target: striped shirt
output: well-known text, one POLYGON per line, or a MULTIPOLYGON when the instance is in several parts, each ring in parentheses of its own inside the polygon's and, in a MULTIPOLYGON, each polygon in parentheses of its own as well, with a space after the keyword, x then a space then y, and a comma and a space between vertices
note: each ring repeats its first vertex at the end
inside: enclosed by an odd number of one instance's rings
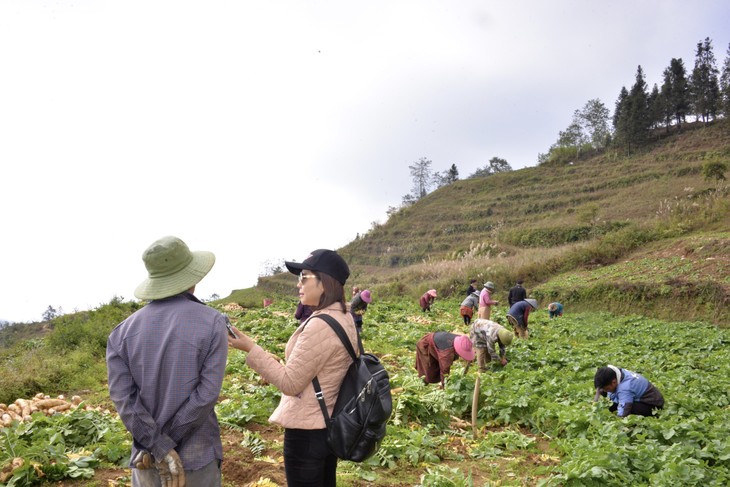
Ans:
POLYGON ((227 333, 223 315, 202 303, 190 293, 185 292, 168 298, 153 301, 133 314, 114 329, 108 338, 106 355, 110 396, 125 426, 133 436, 132 459, 140 449, 148 450, 159 462, 172 448, 177 451, 186 470, 198 470, 214 460, 222 460, 222 447, 218 422, 214 410, 221 389, 227 358, 227 333))

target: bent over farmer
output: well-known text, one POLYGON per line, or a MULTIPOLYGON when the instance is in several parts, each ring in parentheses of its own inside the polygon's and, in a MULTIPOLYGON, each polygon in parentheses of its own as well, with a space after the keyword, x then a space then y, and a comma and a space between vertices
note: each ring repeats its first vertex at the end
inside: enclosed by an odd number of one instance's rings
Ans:
POLYGON ((529 337, 528 324, 528 318, 531 310, 537 309, 538 305, 537 300, 529 298, 515 303, 509 310, 507 316, 509 323, 513 326, 515 333, 518 337, 527 339, 529 337))
POLYGON ((435 289, 431 289, 424 293, 419 300, 419 304, 423 312, 431 312, 431 306, 435 300, 437 296, 437 292, 435 289))
POLYGON ((490 320, 476 319, 472 325, 470 331, 470 337, 476 349, 477 363, 480 371, 486 371, 486 364, 491 361, 498 362, 503 366, 507 365, 506 352, 506 347, 512 343, 514 334, 498 323, 490 320), (499 354, 496 350, 497 345, 499 348, 499 354))
POLYGON ((416 345, 416 362, 415 367, 419 375, 427 384, 440 382, 440 388, 444 388, 445 376, 449 374, 452 363, 460 357, 469 362, 473 360, 475 355, 472 343, 468 336, 455 334, 447 332, 432 332, 421 338, 416 345))
POLYGON ((149 302, 117 326, 108 336, 106 356, 110 397, 133 440, 131 460, 133 486, 153 486, 174 487, 190 486, 219 487, 221 483, 221 464, 223 453, 219 426, 214 409, 218 399, 225 371, 228 348, 225 316, 194 297, 195 286, 214 267, 215 254, 205 251, 191 251, 181 239, 169 236, 161 238, 150 245, 141 255, 149 275, 134 291, 136 297, 149 302))
POLYGON ((476 290, 469 295, 461 302, 460 309, 460 314, 464 320, 464 324, 468 326, 471 322, 473 315, 475 309, 478 309, 479 294, 476 290))

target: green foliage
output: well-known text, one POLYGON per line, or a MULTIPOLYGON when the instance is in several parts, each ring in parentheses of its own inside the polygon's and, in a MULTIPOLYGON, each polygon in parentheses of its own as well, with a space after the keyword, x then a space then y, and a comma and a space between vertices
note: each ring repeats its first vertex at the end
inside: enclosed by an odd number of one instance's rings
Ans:
POLYGON ((107 336, 114 327, 141 306, 137 303, 124 303, 117 297, 109 303, 91 311, 60 316, 50 322, 50 330, 43 340, 34 340, 16 343, 13 347, 0 351, 0 402, 11 402, 18 398, 31 397, 40 391, 51 395, 73 391, 98 388, 107 375, 104 361, 107 336))
POLYGON ((13 458, 22 458, 24 464, 13 472, 5 485, 10 486, 26 486, 37 485, 43 481, 50 482, 61 481, 66 478, 92 478, 95 469, 101 465, 121 465, 129 456, 131 442, 121 423, 112 416, 95 411, 86 411, 80 408, 67 415, 56 415, 52 417, 46 417, 39 413, 34 413, 32 422, 16 423, 0 430, 0 466, 9 465, 13 458))
POLYGON ((259 456, 265 449, 265 443, 259 434, 246 430, 244 433, 244 437, 241 443, 242 445, 250 450, 255 457, 259 456))
POLYGON ((702 176, 707 180, 726 181, 725 173, 727 170, 727 164, 720 162, 706 162, 702 167, 702 176))
POLYGON ((285 295, 289 294, 294 295, 293 290, 296 281, 292 275, 288 273, 267 277, 261 276, 256 287, 233 291, 230 296, 215 301, 210 304, 236 303, 245 308, 259 308, 263 307, 264 299, 271 299, 273 295, 285 295))
POLYGON ((474 458, 493 458, 504 454, 505 450, 509 451, 520 450, 530 450, 534 449, 536 441, 534 437, 528 436, 516 430, 506 429, 505 430, 493 432, 482 441, 475 445, 470 451, 470 456, 474 458))
POLYGON ((596 213, 590 208, 585 210, 587 216, 581 219, 589 218, 592 224, 569 227, 560 227, 556 228, 546 227, 539 228, 506 230, 500 234, 500 240, 507 244, 523 247, 552 247, 569 243, 574 243, 588 240, 609 234, 627 226, 627 222, 607 222, 601 225, 594 225, 593 221, 596 213))
POLYGON ((381 447, 376 456, 379 465, 390 468, 395 468, 399 463, 406 463, 412 466, 417 466, 422 463, 438 463, 441 459, 437 453, 439 448, 445 443, 445 438, 431 430, 431 426, 415 430, 405 428, 397 429, 393 428, 383 441, 381 447))
POLYGON ((426 473, 421 476, 421 483, 416 487, 473 487, 474 484, 471 473, 465 478, 464 473, 457 468, 452 468, 445 466, 428 467, 426 473))
MULTIPOLYGON (((414 370, 414 345, 428 331, 462 329, 457 300, 441 300, 441 307, 425 318, 410 299, 380 299, 373 302, 364 317, 363 340, 366 348, 380 356, 390 373, 395 409, 379 452, 361 465, 342 462, 341 471, 360 480, 385 484, 385 478, 420 478, 420 485, 473 485, 472 469, 480 468, 480 478, 503 479, 505 473, 542 485, 724 485, 730 477, 730 448, 726 440, 730 427, 726 412, 730 405, 730 332, 701 322, 671 323, 638 316, 619 317, 597 312, 577 314, 568 309, 563 317, 549 321, 544 310, 535 310, 530 318, 531 339, 514 341, 507 351, 509 364, 482 374, 475 437, 462 423, 470 421, 476 368, 465 371, 463 360, 455 363, 443 389, 423 383, 414 370), (663 392, 667 405, 655 418, 631 417, 621 419, 608 412, 606 402, 593 403, 592 377, 597 367, 610 362, 644 374, 663 392), (545 453, 554 460, 543 466, 513 461, 515 457, 545 453)), ((51 481, 90 476, 99 465, 123 465, 129 457, 130 438, 116 416, 79 409, 67 415, 46 416, 36 413, 31 421, 0 430, 0 466, 19 456, 26 462, 13 473, 12 485, 36 485, 39 470, 51 481)), ((250 427, 250 423, 266 423, 281 394, 246 366, 243 353, 230 352, 221 400, 215 408, 222 426, 244 431, 243 445, 259 456, 270 444, 250 427)), ((293 301, 277 300, 272 306, 230 313, 235 324, 255 337, 267 350, 283 356, 283 346, 296 325, 293 301)), ((504 323, 504 309, 498 306, 493 313, 494 320, 504 323)), ((717 243, 705 241, 694 244, 709 252, 717 243)), ((667 274, 681 261, 666 265, 667 274)))

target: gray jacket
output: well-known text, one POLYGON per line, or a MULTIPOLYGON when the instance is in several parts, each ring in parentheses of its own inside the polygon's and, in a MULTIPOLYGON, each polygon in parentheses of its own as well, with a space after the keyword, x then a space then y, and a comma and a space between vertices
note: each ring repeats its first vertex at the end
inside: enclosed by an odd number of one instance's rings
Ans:
POLYGON ((474 309, 478 307, 479 296, 478 292, 475 292, 466 297, 462 302, 460 306, 466 306, 471 308, 474 309))

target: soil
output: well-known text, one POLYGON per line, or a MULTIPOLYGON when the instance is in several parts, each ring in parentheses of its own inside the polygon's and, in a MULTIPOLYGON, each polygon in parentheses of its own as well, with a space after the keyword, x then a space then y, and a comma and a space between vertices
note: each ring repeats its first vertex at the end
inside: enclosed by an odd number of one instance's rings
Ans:
MULTIPOLYGON (((269 487, 273 485, 282 486, 286 485, 282 454, 280 450, 268 449, 261 453, 256 459, 249 449, 241 445, 244 436, 242 432, 228 429, 222 429, 221 434, 224 453, 224 461, 222 465, 223 485, 240 487, 258 485, 263 485, 269 487), (264 483, 267 478, 270 483, 264 483)), ((58 486, 81 487, 126 487, 131 485, 131 469, 97 469, 92 479, 80 480, 72 480, 68 479, 54 484, 58 486)), ((283 440, 283 433, 280 428, 273 426, 266 426, 252 423, 246 426, 250 431, 258 433, 267 445, 280 445, 283 440)))
MULTIPOLYGON (((286 486, 282 450, 275 451, 270 449, 266 450, 256 459, 249 449, 241 445, 243 433, 233 430, 221 430, 224 453, 224 461, 222 467, 224 483, 236 486, 245 486, 256 482, 262 479, 267 479, 275 485, 286 486)), ((247 426, 250 430, 258 433, 267 445, 277 444, 281 445, 283 441, 283 432, 279 427, 259 425, 251 423, 247 426)))
MULTIPOLYGON (((286 482, 281 447, 283 440, 283 430, 276 426, 250 423, 246 426, 250 431, 255 432, 263 439, 268 448, 256 458, 248 448, 241 445, 244 437, 243 432, 227 429, 221 431, 224 454, 222 469, 223 487, 263 487, 286 486, 286 482)), ((520 472, 533 469, 537 466, 554 466, 559 464, 559 458, 550 454, 551 449, 547 440, 533 435, 526 429, 522 429, 523 434, 534 437, 537 442, 537 451, 515 451, 509 456, 478 460, 468 459, 467 448, 462 437, 452 437, 449 441, 448 448, 454 452, 463 455, 466 460, 442 462, 447 466, 469 472, 475 485, 486 485, 495 480, 495 470, 520 472)), ((80 480, 67 480, 54 484, 58 486, 79 487, 127 487, 131 485, 129 469, 98 469, 92 479, 80 480)), ((426 468, 422 465, 417 467, 391 470, 385 469, 379 473, 377 484, 399 487, 414 485, 426 468)), ((348 479, 348 485, 355 487, 371 486, 375 483, 357 479, 348 479)), ((481 436, 502 428, 485 428, 480 431, 481 436)), ((528 484, 540 479, 536 477, 529 480, 528 484)), ((519 474, 511 473, 511 477, 519 474)))

